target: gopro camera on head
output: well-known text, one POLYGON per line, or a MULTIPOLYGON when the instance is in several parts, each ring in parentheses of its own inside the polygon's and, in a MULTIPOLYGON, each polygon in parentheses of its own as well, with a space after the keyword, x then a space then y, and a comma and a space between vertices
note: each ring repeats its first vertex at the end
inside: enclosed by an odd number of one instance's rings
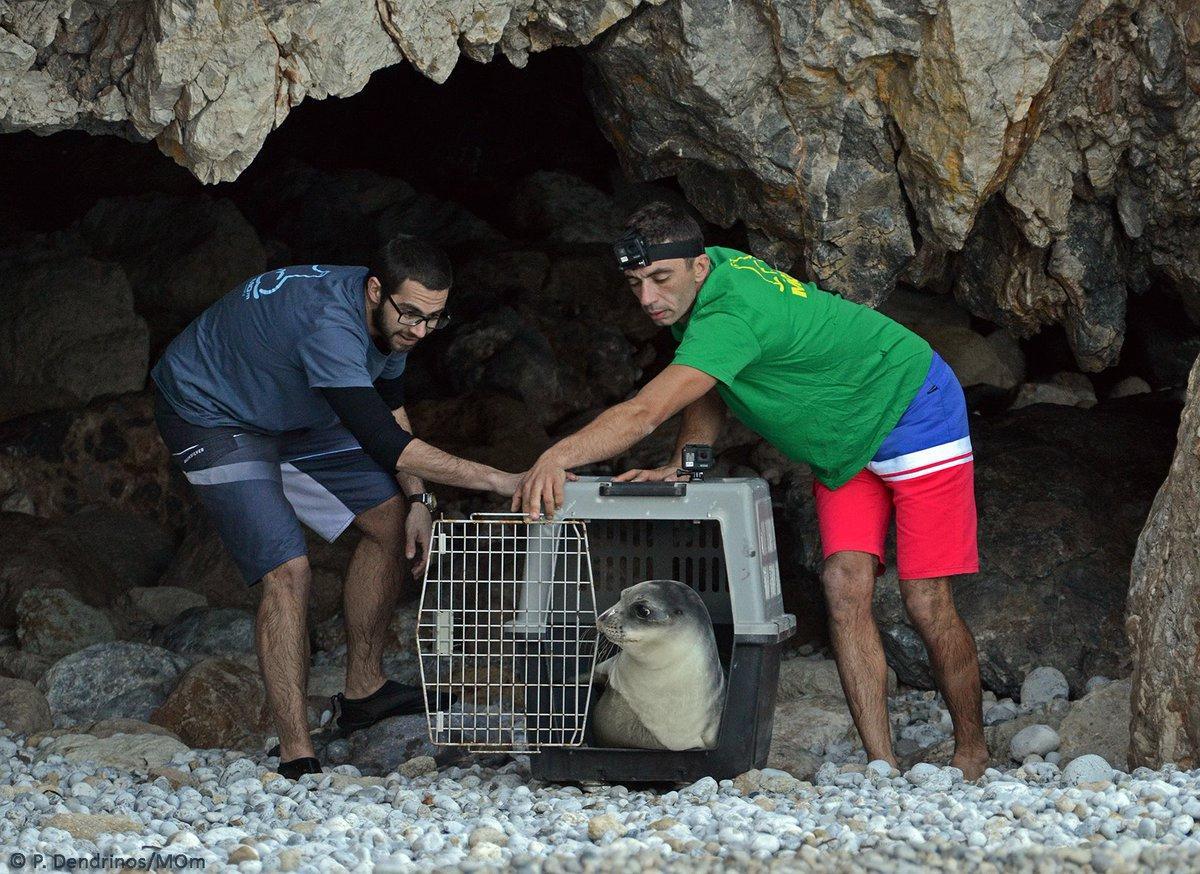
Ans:
POLYGON ((632 227, 613 244, 612 249, 618 268, 624 271, 647 266, 655 261, 674 258, 694 258, 704 253, 703 239, 694 239, 656 244, 650 244, 638 229, 632 227))
POLYGON ((637 268, 648 265, 647 253, 648 247, 645 238, 635 229, 630 229, 613 244, 613 252, 619 268, 624 270, 637 268))
POLYGON ((678 475, 690 474, 692 481, 697 482, 702 480, 705 473, 713 468, 714 464, 713 450, 710 444, 685 444, 682 454, 682 467, 677 471, 678 475))

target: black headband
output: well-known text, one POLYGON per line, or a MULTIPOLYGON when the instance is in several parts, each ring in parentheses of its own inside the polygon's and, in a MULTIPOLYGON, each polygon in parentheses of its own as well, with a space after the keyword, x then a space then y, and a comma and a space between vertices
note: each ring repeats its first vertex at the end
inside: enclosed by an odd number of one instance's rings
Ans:
POLYGON ((672 258, 690 258, 704 254, 703 240, 697 238, 659 244, 649 244, 637 228, 629 230, 613 244, 612 249, 619 269, 626 270, 647 266, 655 261, 672 258))

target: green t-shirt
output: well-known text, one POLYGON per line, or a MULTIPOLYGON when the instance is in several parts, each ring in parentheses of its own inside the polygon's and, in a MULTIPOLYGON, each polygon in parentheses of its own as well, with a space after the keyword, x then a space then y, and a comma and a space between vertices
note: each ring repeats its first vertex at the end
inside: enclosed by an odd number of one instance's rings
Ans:
POLYGON ((904 412, 927 376, 933 354, 928 342, 877 311, 799 281, 756 258, 733 249, 709 247, 705 250, 714 265, 687 318, 670 327, 679 344, 673 363, 692 367, 716 378, 720 397, 737 417, 791 459, 810 464, 817 478, 829 488, 838 488, 866 466, 904 412))

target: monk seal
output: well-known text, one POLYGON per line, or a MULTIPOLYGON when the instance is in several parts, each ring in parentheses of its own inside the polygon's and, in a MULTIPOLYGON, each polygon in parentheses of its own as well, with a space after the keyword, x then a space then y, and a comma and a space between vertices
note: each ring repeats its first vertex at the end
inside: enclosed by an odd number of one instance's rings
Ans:
POLYGON ((606 686, 593 711, 595 736, 600 746, 630 748, 681 750, 715 748, 724 700, 725 682, 709 613, 700 595, 682 583, 672 580, 649 580, 623 590, 619 602, 597 618, 598 630, 621 649, 618 654, 595 667, 592 677, 606 686))

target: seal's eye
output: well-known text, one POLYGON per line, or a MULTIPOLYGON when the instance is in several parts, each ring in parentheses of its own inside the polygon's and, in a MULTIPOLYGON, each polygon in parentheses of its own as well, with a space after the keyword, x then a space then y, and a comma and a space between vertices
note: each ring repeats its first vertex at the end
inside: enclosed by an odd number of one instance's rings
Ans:
POLYGON ((648 619, 651 617, 652 613, 651 609, 644 604, 637 604, 634 609, 635 614, 640 618, 644 619, 648 619))

